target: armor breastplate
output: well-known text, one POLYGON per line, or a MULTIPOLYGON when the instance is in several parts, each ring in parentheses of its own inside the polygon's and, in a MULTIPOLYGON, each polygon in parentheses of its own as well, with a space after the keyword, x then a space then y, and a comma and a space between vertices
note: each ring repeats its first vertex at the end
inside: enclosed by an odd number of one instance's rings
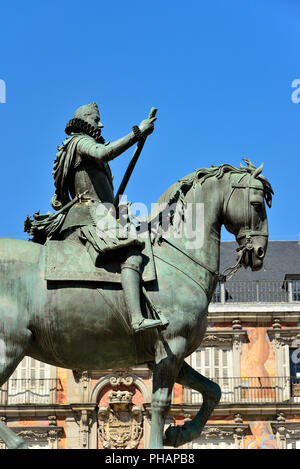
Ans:
MULTIPOLYGON (((113 204, 114 196, 113 192, 112 177, 109 166, 105 163, 100 165, 91 161, 85 160, 84 164, 81 162, 73 168, 69 175, 68 180, 69 191, 73 199, 77 195, 88 191, 87 197, 105 203, 109 203, 113 204)), ((60 232, 61 232, 74 227, 96 224, 91 215, 91 201, 87 202, 77 203, 71 207, 61 228, 60 232)))
POLYGON ((102 202, 113 203, 114 197, 113 191, 112 178, 109 166, 105 163, 101 166, 92 162, 85 162, 85 164, 80 163, 72 172, 70 175, 70 193, 73 199, 78 194, 82 193, 88 190, 88 196, 94 199, 102 202))

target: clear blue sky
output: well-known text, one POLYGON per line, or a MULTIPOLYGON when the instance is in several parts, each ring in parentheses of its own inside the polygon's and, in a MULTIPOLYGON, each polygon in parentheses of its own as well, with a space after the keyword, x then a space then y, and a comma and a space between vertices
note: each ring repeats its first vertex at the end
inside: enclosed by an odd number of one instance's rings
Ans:
MULTIPOLYGON (((113 140, 127 133, 146 116, 153 105, 159 109, 155 133, 148 139, 127 191, 128 199, 145 202, 149 206, 177 179, 200 167, 224 163, 239 165, 242 157, 250 157, 255 164, 265 163, 264 174, 270 179, 275 191, 273 206, 269 213, 270 240, 299 239, 300 136, 300 105, 291 101, 291 82, 300 77, 300 5, 298 0, 204 0, 154 0, 150 2, 130 1, 27 0, 14 0, 1 3, 1 48, 0 79, 6 80, 7 102, 0 105, 0 145, 2 184, 0 236, 26 238, 23 229, 23 218, 39 209, 44 212, 50 209, 49 202, 53 194, 52 167, 57 147, 64 138, 64 127, 78 106, 93 101, 98 101, 104 126, 103 135, 108 140, 113 140)), ((117 188, 131 155, 130 151, 111 163, 117 188)), ((223 239, 232 239, 225 232, 223 239)))

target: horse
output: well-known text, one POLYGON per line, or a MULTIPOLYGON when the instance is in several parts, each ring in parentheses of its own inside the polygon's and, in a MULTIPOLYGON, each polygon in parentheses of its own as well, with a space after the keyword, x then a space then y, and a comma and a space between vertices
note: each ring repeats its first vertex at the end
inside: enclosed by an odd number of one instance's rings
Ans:
MULTIPOLYGON (((153 384, 151 406, 152 415, 149 448, 158 449, 168 446, 179 447, 199 437, 206 422, 221 398, 221 389, 216 383, 197 372, 184 360, 199 347, 206 331, 208 307, 219 278, 220 233, 222 225, 235 236, 238 244, 238 263, 230 269, 232 274, 242 265, 256 271, 262 267, 268 243, 268 228, 265 202, 271 208, 273 189, 262 173, 263 165, 256 168, 250 160, 245 160, 247 164, 236 167, 226 164, 199 169, 173 184, 158 200, 148 219, 152 240, 157 279, 146 286, 147 297, 163 314, 167 321, 164 326, 134 334, 131 329, 123 293, 121 286, 94 282, 47 282, 44 278, 44 245, 17 239, 0 239, 0 380, 0 387, 6 382, 25 355, 55 366, 76 370, 125 368, 146 363, 153 372, 153 384), (202 393, 203 398, 201 407, 193 419, 183 425, 171 426, 164 432, 164 424, 171 402, 172 392, 175 382, 202 393)), ((26 443, 0 420, 0 437, 9 448, 27 448, 26 443)))

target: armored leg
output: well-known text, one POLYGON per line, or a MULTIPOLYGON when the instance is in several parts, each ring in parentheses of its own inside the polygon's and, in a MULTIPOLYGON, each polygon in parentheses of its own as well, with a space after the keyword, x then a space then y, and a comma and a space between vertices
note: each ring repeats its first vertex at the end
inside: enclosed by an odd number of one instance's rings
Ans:
POLYGON ((122 285, 125 297, 127 308, 131 316, 131 324, 134 332, 139 332, 149 328, 157 327, 162 325, 161 321, 152 319, 144 318, 141 311, 140 292, 142 255, 137 249, 130 251, 126 260, 122 265, 122 285))

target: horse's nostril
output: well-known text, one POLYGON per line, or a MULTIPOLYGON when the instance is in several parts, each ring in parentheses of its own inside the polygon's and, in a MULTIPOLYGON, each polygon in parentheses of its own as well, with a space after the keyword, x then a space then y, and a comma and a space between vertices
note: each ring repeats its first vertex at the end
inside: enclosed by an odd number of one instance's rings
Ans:
POLYGON ((263 258, 265 253, 264 254, 264 249, 261 247, 260 246, 257 250, 257 255, 259 258, 263 258))

